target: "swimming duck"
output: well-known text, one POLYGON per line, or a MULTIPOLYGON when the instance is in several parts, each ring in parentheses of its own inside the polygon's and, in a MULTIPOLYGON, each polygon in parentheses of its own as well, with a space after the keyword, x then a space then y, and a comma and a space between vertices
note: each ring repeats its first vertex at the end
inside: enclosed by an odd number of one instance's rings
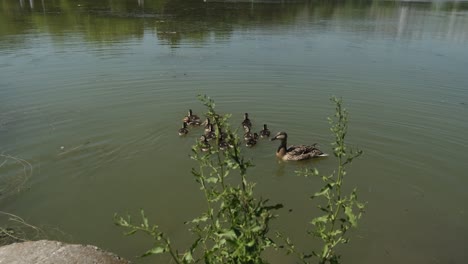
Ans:
POLYGON ((201 151, 205 152, 209 151, 211 147, 207 140, 206 136, 202 135, 200 138, 200 147, 201 151))
POLYGON ((325 157, 329 155, 324 153, 316 147, 315 148, 316 144, 310 146, 302 145, 289 146, 289 148, 286 147, 287 143, 287 132, 278 132, 275 137, 271 139, 271 141, 276 140, 281 140, 281 143, 275 155, 283 160, 302 160, 319 157, 325 157))
POLYGON ((218 141, 218 146, 220 150, 226 150, 229 145, 226 141, 224 137, 221 135, 218 141))
POLYGON ((183 123, 182 129, 181 127, 178 131, 179 136, 182 136, 188 134, 187 124, 188 123, 184 122, 183 123))
POLYGON ((262 138, 266 138, 270 136, 270 130, 267 128, 267 124, 264 124, 264 129, 260 131, 260 137, 262 138))
POLYGON ((206 120, 201 124, 205 126, 205 131, 210 128, 209 127, 209 126, 211 123, 210 119, 207 117, 206 120))
POLYGON ((242 122, 242 126, 244 127, 248 126, 247 127, 251 128, 252 126, 252 124, 249 118, 248 117, 248 113, 245 113, 244 116, 244 120, 242 122))
POLYGON ((228 146, 231 148, 234 148, 237 143, 236 142, 234 134, 230 133, 228 138, 227 139, 228 146))
POLYGON ((256 133, 254 133, 253 136, 246 141, 246 145, 247 147, 251 147, 255 146, 258 140, 259 135, 256 133))
POLYGON ((245 130, 244 136, 244 140, 247 141, 253 137, 253 135, 250 130, 250 127, 246 126, 244 126, 244 132, 245 130))
POLYGON ((200 119, 197 115, 193 114, 193 113, 191 109, 189 109, 188 114, 188 115, 183 118, 183 121, 187 123, 188 125, 197 126, 201 125, 201 123, 200 119))
POLYGON ((206 129, 205 130, 205 136, 207 140, 210 140, 216 138, 216 135, 214 131, 213 124, 209 124, 208 128, 206 129))

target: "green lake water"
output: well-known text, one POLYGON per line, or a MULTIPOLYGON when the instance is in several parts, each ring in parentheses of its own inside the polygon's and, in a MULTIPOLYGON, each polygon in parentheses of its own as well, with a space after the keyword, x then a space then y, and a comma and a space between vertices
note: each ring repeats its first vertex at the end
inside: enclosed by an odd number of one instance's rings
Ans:
MULTIPOLYGON (((342 97, 350 114, 349 143, 363 149, 364 155, 352 164, 346 182, 347 188, 358 187, 360 200, 367 201, 367 210, 357 230, 350 233, 351 243, 341 248, 344 263, 466 263, 468 239, 468 161, 468 2, 326 1, 147 1, 0 0, 0 210, 18 215, 34 225, 63 232, 58 238, 71 242, 93 244, 140 263, 167 263, 168 256, 137 259, 152 244, 145 236, 125 237, 113 223, 113 213, 137 215, 140 207, 168 234, 175 245, 183 250, 191 240, 183 223, 204 210, 203 196, 190 173, 195 163, 189 159, 190 147, 201 132, 194 130, 184 139, 176 134, 189 107, 201 115, 204 109, 195 97, 199 94, 207 94, 215 99, 220 113, 232 113, 232 124, 240 124, 244 112, 249 112, 256 131, 266 122, 273 131, 288 131, 290 145, 319 142, 324 152, 331 152, 331 136, 326 118, 335 112, 329 98, 333 95, 342 97), (32 165, 26 167, 9 156, 23 159, 32 165)), ((315 166, 324 172, 331 172, 336 164, 333 158, 297 163, 278 162, 275 156, 276 142, 262 141, 255 147, 244 152, 257 165, 250 172, 258 194, 285 205, 273 227, 287 233, 303 248, 315 246, 306 236, 316 205, 308 199, 322 185, 318 179, 304 179, 293 173, 300 168, 315 166)), ((270 263, 295 263, 293 259, 278 253, 269 253, 270 263)))

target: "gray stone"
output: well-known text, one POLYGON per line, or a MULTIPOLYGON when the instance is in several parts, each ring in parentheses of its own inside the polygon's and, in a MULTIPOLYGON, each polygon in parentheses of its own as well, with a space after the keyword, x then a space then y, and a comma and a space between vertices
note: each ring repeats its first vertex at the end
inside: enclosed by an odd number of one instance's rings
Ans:
POLYGON ((42 240, 40 241, 31 241, 11 244, 6 246, 0 247, 0 264, 129 264, 130 262, 112 253, 104 251, 94 246, 88 245, 68 244, 55 241, 42 240))

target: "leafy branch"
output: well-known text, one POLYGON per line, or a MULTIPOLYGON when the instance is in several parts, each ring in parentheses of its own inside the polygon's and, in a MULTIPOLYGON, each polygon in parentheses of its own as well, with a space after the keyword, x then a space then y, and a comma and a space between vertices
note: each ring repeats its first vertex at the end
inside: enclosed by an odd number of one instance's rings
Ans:
POLYGON ((313 230, 307 233, 313 237, 320 239, 323 245, 320 251, 313 250, 309 253, 302 253, 298 251, 294 245, 289 239, 278 233, 277 236, 283 240, 288 254, 294 254, 300 259, 302 263, 310 263, 310 258, 314 256, 318 259, 318 264, 335 264, 340 263, 340 255, 336 250, 339 245, 348 243, 349 239, 346 235, 350 228, 356 228, 358 221, 364 212, 364 204, 358 201, 357 196, 357 190, 355 189, 348 195, 342 193, 343 191, 344 179, 347 173, 345 168, 351 164, 354 159, 362 155, 362 151, 351 148, 345 143, 348 126, 348 112, 342 107, 342 100, 332 96, 331 100, 335 105, 335 114, 332 118, 328 118, 331 127, 330 129, 334 136, 333 149, 333 153, 337 160, 337 169, 329 175, 320 174, 317 169, 306 169, 295 172, 299 175, 307 177, 312 176, 318 177, 323 181, 324 185, 320 190, 312 195, 310 199, 320 199, 325 202, 320 203, 316 206, 322 214, 312 219, 313 230))

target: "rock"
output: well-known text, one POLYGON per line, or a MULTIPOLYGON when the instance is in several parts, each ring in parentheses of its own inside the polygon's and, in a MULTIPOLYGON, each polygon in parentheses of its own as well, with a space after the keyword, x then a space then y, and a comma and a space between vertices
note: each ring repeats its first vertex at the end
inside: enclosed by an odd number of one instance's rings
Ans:
POLYGON ((38 264, 105 264, 129 264, 130 262, 112 253, 104 251, 94 246, 88 245, 68 244, 55 241, 42 240, 40 241, 31 241, 11 244, 6 246, 0 247, 0 264, 29 264, 33 263, 38 264))

